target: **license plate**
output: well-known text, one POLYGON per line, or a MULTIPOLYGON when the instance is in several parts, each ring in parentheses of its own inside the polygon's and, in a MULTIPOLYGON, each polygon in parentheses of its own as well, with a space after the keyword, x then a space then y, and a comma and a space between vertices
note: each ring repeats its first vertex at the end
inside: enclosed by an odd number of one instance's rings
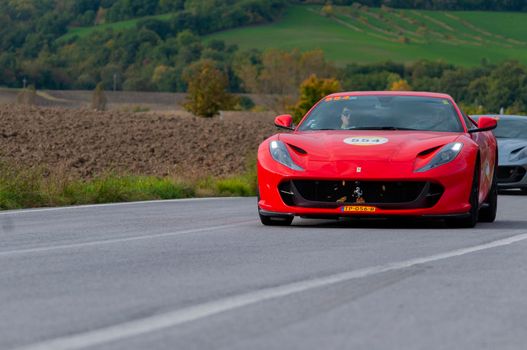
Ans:
POLYGON ((371 213, 375 212, 377 208, 372 206, 345 206, 341 207, 342 212, 353 213, 371 213))

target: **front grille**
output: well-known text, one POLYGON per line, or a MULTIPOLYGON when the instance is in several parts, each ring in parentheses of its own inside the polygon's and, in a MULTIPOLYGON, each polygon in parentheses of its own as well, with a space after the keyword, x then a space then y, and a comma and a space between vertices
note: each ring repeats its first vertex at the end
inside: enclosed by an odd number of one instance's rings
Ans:
POLYGON ((363 203, 369 205, 374 205, 380 208, 391 209, 429 208, 437 203, 444 191, 443 187, 436 183, 420 181, 383 181, 327 180, 294 180, 281 183, 278 189, 285 204, 293 206, 310 207, 333 208, 348 204, 363 203))
POLYGON ((512 183, 521 181, 524 176, 526 172, 525 168, 518 166, 498 166, 497 178, 499 183, 512 183))

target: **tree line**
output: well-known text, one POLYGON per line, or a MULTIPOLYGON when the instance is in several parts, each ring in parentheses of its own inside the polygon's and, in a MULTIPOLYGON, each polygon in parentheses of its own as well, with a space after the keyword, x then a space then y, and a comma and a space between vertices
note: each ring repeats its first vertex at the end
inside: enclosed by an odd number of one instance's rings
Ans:
MULTIPOLYGON (((272 50, 267 50, 262 53, 237 62, 233 69, 239 80, 242 91, 265 94, 279 94, 285 96, 283 107, 298 99, 299 87, 311 78, 312 73, 319 79, 330 79, 336 82, 325 82, 345 91, 414 90, 449 93, 469 113, 498 113, 502 107, 509 113, 523 114, 527 112, 527 66, 514 60, 493 64, 484 61, 477 67, 461 67, 441 61, 420 60, 412 63, 385 62, 369 64, 349 64, 344 67, 337 67, 326 61, 322 51, 312 51, 301 53, 295 50, 291 52, 272 50)), ((311 83, 315 85, 324 83, 316 80, 311 83)))
MULTIPOLYGON (((469 68, 459 67, 439 61, 435 62, 423 60, 408 64, 389 62, 365 65, 350 64, 343 68, 336 67, 325 60, 323 52, 319 50, 305 52, 295 51, 282 51, 273 49, 243 60, 237 60, 233 70, 240 81, 240 87, 243 91, 258 94, 260 99, 268 98, 266 105, 277 113, 289 111, 297 122, 320 98, 337 91, 372 91, 386 90, 399 91, 410 90, 440 92, 445 92, 453 96, 463 110, 468 114, 497 113, 503 108, 506 114, 527 114, 527 67, 515 61, 508 61, 498 64, 490 64, 483 62, 481 66, 469 68)), ((235 98, 226 92, 228 77, 218 64, 211 60, 205 59, 192 64, 185 74, 185 80, 189 84, 187 108, 197 115, 212 116, 222 109, 234 108, 237 102, 235 98)))
MULTIPOLYGON (((267 98, 266 105, 276 112, 290 111, 297 120, 317 101, 327 94, 338 91, 357 91, 410 90, 449 93, 459 104, 464 111, 469 114, 498 113, 503 108, 506 114, 527 114, 527 66, 515 61, 507 61, 496 64, 483 63, 476 67, 461 67, 440 61, 421 60, 413 63, 404 64, 392 62, 369 64, 349 64, 344 67, 337 67, 325 59, 323 52, 319 50, 303 52, 297 50, 287 51, 272 49, 258 54, 253 51, 251 57, 245 54, 235 57, 231 73, 235 75, 238 83, 237 91, 247 92, 260 95, 260 99, 267 98)), ((185 76, 187 83, 200 82, 189 88, 189 93, 201 101, 206 100, 206 91, 214 91, 210 96, 218 96, 227 90, 228 72, 222 69, 221 65, 211 60, 200 60, 192 65, 185 76), (215 79, 206 79, 214 75, 203 71, 214 71, 215 79)), ((233 104, 216 104, 216 110, 233 106, 234 101, 230 100, 233 104)), ((229 101, 228 97, 219 99, 229 101)))
POLYGON ((215 42, 210 45, 198 43, 200 35, 235 27, 272 21, 278 17, 287 4, 278 0, 58 0, 7 0, 0 3, 0 86, 19 87, 25 77, 40 88, 60 89, 83 88, 92 88, 101 81, 117 74, 119 88, 155 90, 181 90, 181 79, 170 86, 160 81, 147 82, 145 76, 151 77, 155 70, 160 73, 166 70, 171 77, 181 76, 180 68, 209 55, 217 59, 233 50, 215 42), (97 31, 85 38, 74 37, 67 40, 58 39, 67 32, 68 27, 90 25, 164 13, 172 14, 167 20, 146 19, 138 21, 136 29, 97 31))

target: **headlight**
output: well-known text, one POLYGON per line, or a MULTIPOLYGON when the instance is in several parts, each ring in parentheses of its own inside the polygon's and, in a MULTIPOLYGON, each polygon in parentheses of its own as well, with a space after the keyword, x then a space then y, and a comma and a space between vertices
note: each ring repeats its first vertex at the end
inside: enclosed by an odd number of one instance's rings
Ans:
POLYGON ((459 142, 454 142, 446 145, 442 147, 439 151, 432 159, 428 164, 417 170, 417 172, 424 172, 437 167, 441 165, 445 164, 455 159, 460 152, 463 147, 463 144, 459 142))
POLYGON ((527 158, 527 147, 526 147, 522 149, 522 150, 517 153, 511 155, 510 158, 511 161, 515 161, 520 160, 526 158, 527 158))
POLYGON ((270 152, 273 159, 278 162, 294 170, 303 171, 304 169, 299 166, 295 163, 293 161, 288 151, 286 146, 283 142, 279 141, 270 141, 270 152))

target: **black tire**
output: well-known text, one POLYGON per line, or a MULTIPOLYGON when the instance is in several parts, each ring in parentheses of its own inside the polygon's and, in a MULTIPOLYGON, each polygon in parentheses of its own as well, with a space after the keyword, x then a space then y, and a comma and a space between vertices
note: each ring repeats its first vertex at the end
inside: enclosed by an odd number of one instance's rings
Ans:
POLYGON ((259 216, 262 224, 268 226, 290 226, 293 220, 293 216, 269 216, 263 215, 259 213, 259 216))
POLYGON ((527 188, 522 188, 520 189, 522 194, 527 195, 527 188))
POLYGON ((479 216, 479 222, 494 222, 496 217, 497 211, 498 190, 497 189, 497 181, 496 168, 493 176, 491 188, 487 197, 484 203, 484 207, 480 209, 479 216))
POLYGON ((475 169, 474 174, 473 181, 470 193, 469 201, 471 205, 471 208, 467 216, 462 218, 451 218, 446 220, 448 226, 459 228, 473 228, 478 221, 479 213, 479 187, 480 167, 478 159, 475 169))

